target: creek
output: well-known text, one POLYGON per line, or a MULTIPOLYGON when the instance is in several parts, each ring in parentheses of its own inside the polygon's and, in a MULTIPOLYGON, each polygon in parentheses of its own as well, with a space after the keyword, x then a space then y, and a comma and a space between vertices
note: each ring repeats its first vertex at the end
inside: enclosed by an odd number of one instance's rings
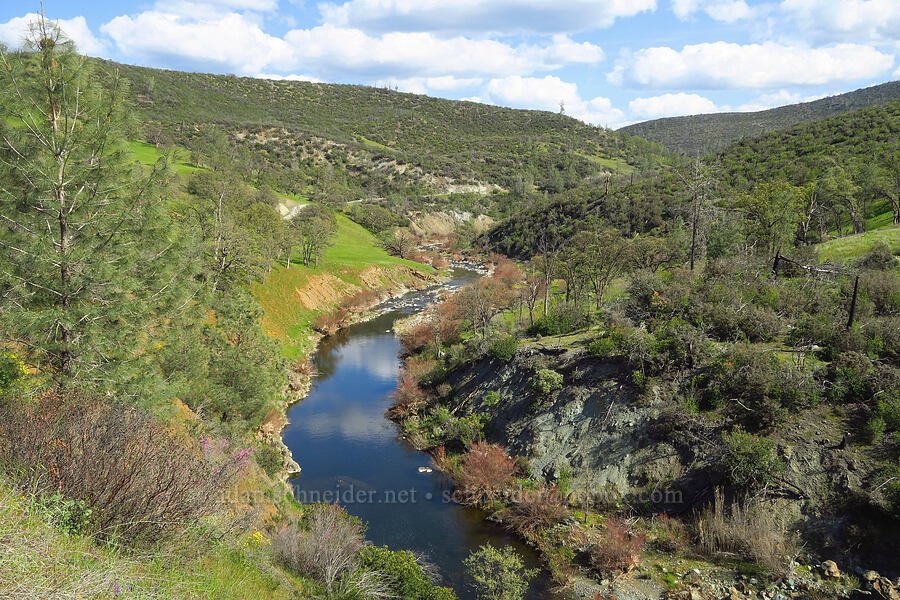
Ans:
MULTIPOLYGON (((400 343, 392 329, 394 321, 419 311, 434 299, 438 289, 410 294, 381 307, 378 318, 351 326, 321 341, 313 360, 317 370, 309 395, 289 411, 290 425, 283 431, 283 439, 303 469, 300 475, 291 481, 297 499, 303 502, 336 502, 368 524, 367 538, 376 545, 423 554, 439 570, 442 585, 452 586, 461 600, 475 600, 468 587, 462 562, 471 551, 488 542, 496 546, 512 545, 522 554, 528 567, 539 565, 535 552, 496 524, 486 521, 483 512, 451 502, 452 482, 438 470, 421 473, 419 467, 433 467, 429 455, 410 446, 401 438, 398 426, 383 416, 398 381, 400 343)), ((456 268, 447 287, 458 287, 477 279, 478 273, 456 268)), ((545 572, 532 583, 526 599, 548 598, 545 572)))

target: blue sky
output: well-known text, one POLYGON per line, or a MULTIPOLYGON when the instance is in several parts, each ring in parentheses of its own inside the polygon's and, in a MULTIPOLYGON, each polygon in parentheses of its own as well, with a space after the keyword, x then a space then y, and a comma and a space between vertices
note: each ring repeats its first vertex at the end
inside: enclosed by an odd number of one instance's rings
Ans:
MULTIPOLYGON (((559 110, 590 123, 612 127, 659 117, 736 110, 754 110, 803 101, 900 78, 900 0, 604 0, 208 0, 123 0, 119 2, 45 0, 45 13, 59 23, 84 53, 144 66, 253 76, 387 86, 410 92, 524 108, 559 110)), ((21 42, 27 22, 39 8, 38 0, 5 0, 0 8, 0 41, 15 47, 21 42)))

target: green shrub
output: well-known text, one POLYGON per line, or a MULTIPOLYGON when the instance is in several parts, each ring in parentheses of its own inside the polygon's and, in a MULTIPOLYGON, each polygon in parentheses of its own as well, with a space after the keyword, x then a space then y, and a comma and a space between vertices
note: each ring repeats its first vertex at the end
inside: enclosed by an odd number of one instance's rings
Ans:
POLYGON ((493 545, 487 544, 472 552, 464 561, 465 568, 479 599, 484 600, 521 600, 528 588, 528 582, 537 574, 536 570, 525 569, 521 556, 510 545, 497 550, 493 545))
POLYGON ((422 568, 417 562, 412 552, 406 551, 391 551, 385 547, 367 546, 360 550, 361 563, 364 568, 380 573, 385 579, 392 593, 398 598, 405 600, 455 600, 457 595, 449 588, 435 586, 422 568))
POLYGON ((504 363, 510 362, 515 355, 518 344, 516 338, 511 335, 503 335, 494 340, 491 344, 488 350, 489 357, 504 363))
POLYGON ((655 341, 652 347, 652 360, 657 371, 662 372, 692 368, 711 355, 712 343, 700 330, 676 317, 654 332, 655 341))
POLYGON ((458 440, 466 445, 476 442, 484 437, 484 424, 480 416, 474 415, 467 415, 467 416, 451 421, 447 426, 445 430, 445 439, 450 440, 458 440))
POLYGON ((485 407, 492 407, 496 405, 501 401, 501 397, 499 393, 495 391, 490 391, 485 395, 484 402, 485 407))
POLYGON ((47 516, 51 524, 65 534, 71 536, 84 534, 89 531, 93 511, 84 500, 67 499, 58 492, 50 496, 43 496, 37 500, 37 505, 47 516))
POLYGON ((530 383, 530 387, 533 393, 539 396, 543 397, 561 389, 563 382, 563 375, 551 369, 539 369, 532 378, 530 383))
POLYGON ((891 251, 890 247, 885 242, 877 242, 869 251, 869 252, 857 261, 857 266, 862 269, 868 270, 885 271, 896 268, 897 262, 891 251))
POLYGON ((738 427, 729 433, 723 433, 722 438, 724 445, 721 461, 722 470, 727 481, 734 488, 745 491, 751 491, 768 483, 784 468, 783 462, 773 452, 774 445, 771 440, 753 435, 738 427))
POLYGON ((256 447, 253 456, 258 465, 271 477, 275 475, 282 469, 283 463, 283 456, 281 451, 268 443, 263 443, 256 447))
POLYGON ((821 388, 812 375, 778 359, 773 353, 750 346, 737 345, 713 364, 707 373, 695 380, 704 408, 724 408, 733 419, 749 429, 760 429, 774 425, 782 419, 788 410, 797 410, 815 405, 820 400, 821 388))
POLYGON ((551 312, 539 318, 529 330, 530 334, 546 336, 566 334, 590 326, 592 322, 592 315, 580 307, 572 305, 563 305, 557 307, 551 312))
POLYGON ((602 335, 591 342, 588 346, 588 351, 593 355, 599 358, 607 358, 617 356, 621 356, 626 353, 628 346, 628 339, 633 329, 630 327, 625 327, 612 323, 607 330, 602 335))
POLYGON ((25 376, 26 372, 24 367, 14 355, 7 353, 0 353, 0 397, 9 390, 19 381, 25 376))
POLYGON ((866 350, 870 355, 890 362, 896 366, 900 366, 900 317, 877 317, 867 321, 864 333, 866 340, 866 350))

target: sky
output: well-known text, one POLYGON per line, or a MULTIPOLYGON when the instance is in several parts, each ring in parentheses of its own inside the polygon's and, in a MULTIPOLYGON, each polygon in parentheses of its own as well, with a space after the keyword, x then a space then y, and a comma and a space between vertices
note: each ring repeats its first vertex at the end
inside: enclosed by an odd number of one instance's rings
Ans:
MULTIPOLYGON (((615 128, 653 118, 715 112, 756 110, 815 99, 900 78, 900 0, 591 0, 123 0, 44 0, 44 11, 74 40, 82 53, 142 66, 258 77, 385 86, 413 93, 513 107, 559 111, 592 124, 615 128)), ((40 10, 39 0, 3 0, 0 6, 0 42, 14 48, 21 45, 27 24, 40 10)))

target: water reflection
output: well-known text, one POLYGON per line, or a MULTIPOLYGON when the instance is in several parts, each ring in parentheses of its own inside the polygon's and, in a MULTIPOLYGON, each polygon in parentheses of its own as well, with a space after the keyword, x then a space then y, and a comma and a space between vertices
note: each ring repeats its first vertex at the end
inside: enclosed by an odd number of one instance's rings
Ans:
MULTIPOLYGON (((293 482, 298 500, 338 502, 368 523, 368 538, 379 545, 425 553, 439 568, 446 585, 453 585, 462 600, 467 600, 473 596, 466 590, 462 562, 471 550, 488 541, 496 545, 515 544, 531 566, 537 563, 532 551, 483 518, 482 513, 448 502, 452 484, 440 472, 420 473, 418 467, 430 464, 430 458, 399 439, 396 426, 383 417, 390 395, 396 384, 399 342, 390 331, 395 320, 413 310, 424 301, 412 302, 408 299, 392 305, 393 311, 369 322, 354 326, 321 342, 315 360, 319 372, 309 396, 290 411, 290 424, 283 437, 304 471, 293 482)), ((547 598, 540 582, 529 594, 529 598, 547 598)))

